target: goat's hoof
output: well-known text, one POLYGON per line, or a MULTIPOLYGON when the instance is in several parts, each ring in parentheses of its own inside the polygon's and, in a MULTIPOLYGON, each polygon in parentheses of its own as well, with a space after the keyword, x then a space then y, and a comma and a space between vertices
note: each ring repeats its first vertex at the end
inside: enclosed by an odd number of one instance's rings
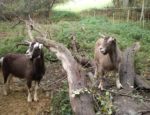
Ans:
POLYGON ((27 102, 32 102, 32 98, 29 98, 28 96, 27 102))
POLYGON ((38 98, 34 98, 34 101, 37 102, 40 100, 38 98))
POLYGON ((98 89, 100 89, 102 92, 104 89, 104 87, 100 85, 99 84, 98 89))
POLYGON ((118 84, 117 87, 117 89, 122 89, 124 87, 120 84, 118 84))
POLYGON ((7 96, 9 94, 6 92, 4 92, 4 96, 7 96))
POLYGON ((129 87, 133 89, 134 87, 135 86, 131 86, 129 87))
POLYGON ((33 101, 31 100, 27 100, 29 103, 33 101))
POLYGON ((4 89, 3 95, 6 96, 8 95, 8 92, 5 90, 4 89))

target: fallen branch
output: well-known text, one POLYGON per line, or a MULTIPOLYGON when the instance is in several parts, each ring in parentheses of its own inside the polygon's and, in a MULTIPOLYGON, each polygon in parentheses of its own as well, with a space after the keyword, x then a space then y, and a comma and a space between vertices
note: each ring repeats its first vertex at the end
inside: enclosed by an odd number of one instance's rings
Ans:
POLYGON ((71 54, 70 51, 61 44, 55 42, 51 40, 39 38, 36 38, 37 41, 43 44, 44 44, 44 46, 50 50, 55 53, 59 60, 60 59, 62 62, 62 64, 67 73, 69 86, 69 94, 72 107, 73 110, 76 115, 94 115, 95 113, 93 107, 92 101, 90 95, 88 94, 83 94, 78 97, 75 96, 74 98, 72 95, 72 93, 75 92, 75 91, 83 88, 86 87, 85 81, 85 77, 83 71, 81 71, 81 68, 77 63, 71 54), (84 109, 84 110, 82 109, 83 107, 84 109))
POLYGON ((150 113, 150 110, 141 110, 139 111, 137 112, 139 113, 150 113))
POLYGON ((94 106, 92 102, 92 99, 90 94, 86 93, 79 94, 78 96, 73 96, 74 92, 75 92, 82 89, 86 88, 85 75, 85 74, 81 67, 76 61, 69 50, 63 45, 52 40, 50 40, 46 39, 46 35, 44 35, 41 31, 37 29, 31 19, 30 18, 30 22, 26 22, 27 30, 28 28, 28 33, 32 41, 32 38, 38 42, 42 43, 48 50, 54 52, 59 60, 61 60, 63 68, 67 72, 67 76, 69 85, 69 95, 72 108, 72 109, 75 114, 76 115, 95 115, 94 106), (38 32, 39 32, 40 35, 43 35, 38 37, 33 37, 32 33, 31 31, 34 30, 38 32))
POLYGON ((133 95, 128 95, 132 93, 131 91, 127 93, 123 93, 117 92, 110 90, 104 90, 114 94, 122 96, 131 97, 132 98, 141 99, 145 101, 150 101, 150 99, 146 99, 146 98, 133 95))

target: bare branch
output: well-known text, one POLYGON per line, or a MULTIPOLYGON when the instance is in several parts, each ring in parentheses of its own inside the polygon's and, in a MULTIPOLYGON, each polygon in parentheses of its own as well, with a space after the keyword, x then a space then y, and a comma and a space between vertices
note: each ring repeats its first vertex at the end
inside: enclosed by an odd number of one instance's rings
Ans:
POLYGON ((28 32, 29 37, 31 40, 32 42, 34 39, 34 38, 31 31, 33 26, 32 25, 30 22, 26 21, 27 32, 28 32))

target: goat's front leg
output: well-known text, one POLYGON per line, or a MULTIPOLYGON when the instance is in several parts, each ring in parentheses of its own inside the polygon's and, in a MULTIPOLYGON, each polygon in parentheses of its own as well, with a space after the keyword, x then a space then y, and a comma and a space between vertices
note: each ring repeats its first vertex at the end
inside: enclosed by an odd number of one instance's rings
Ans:
POLYGON ((98 75, 98 66, 96 64, 95 67, 94 79, 97 79, 98 75))
POLYGON ((124 88, 123 87, 120 81, 121 69, 121 64, 119 64, 118 71, 118 73, 116 75, 116 85, 118 89, 124 88))
POLYGON ((28 80, 27 83, 28 90, 28 94, 27 101, 30 102, 32 101, 31 90, 32 81, 30 80, 28 80))
POLYGON ((39 89, 39 82, 35 81, 35 88, 34 97, 34 101, 38 101, 38 97, 37 94, 38 96, 37 92, 38 94, 37 90, 39 89))
POLYGON ((105 75, 104 77, 105 73, 102 69, 101 67, 99 71, 100 71, 100 78, 98 79, 100 79, 98 87, 100 90, 104 90, 104 81, 105 75))
POLYGON ((116 81, 116 85, 118 89, 124 88, 123 87, 118 76, 119 75, 115 75, 117 76, 116 81))
POLYGON ((100 81, 98 87, 100 90, 104 90, 104 78, 105 78, 104 74, 101 74, 100 77, 100 81))

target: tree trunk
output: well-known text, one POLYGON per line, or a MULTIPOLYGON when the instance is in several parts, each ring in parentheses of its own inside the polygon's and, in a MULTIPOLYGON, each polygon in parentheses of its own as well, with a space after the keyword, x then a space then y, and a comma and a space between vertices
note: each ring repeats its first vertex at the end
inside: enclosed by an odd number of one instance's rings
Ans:
POLYGON ((139 88, 146 89, 150 89, 150 86, 139 77, 140 76, 136 74, 134 68, 134 58, 135 52, 139 50, 140 46, 141 45, 137 42, 138 43, 132 44, 134 45, 130 47, 125 50, 123 54, 123 61, 121 65, 120 79, 124 89, 128 90, 132 90, 135 86, 139 88))
POLYGON ((72 109, 75 114, 76 115, 95 115, 94 108, 90 94, 86 93, 88 92, 81 93, 80 91, 84 90, 86 87, 85 78, 85 74, 82 70, 81 66, 77 63, 69 50, 61 44, 55 42, 51 40, 39 38, 36 38, 37 41, 44 44, 44 46, 48 48, 50 50, 55 53, 59 60, 60 59, 62 62, 63 68, 66 70, 68 78, 69 88, 69 95, 72 108, 72 109), (79 92, 79 95, 76 95, 76 92, 79 92))
POLYGON ((146 103, 142 102, 144 103, 138 103, 137 99, 136 101, 135 99, 132 92, 135 85, 139 88, 142 89, 150 89, 150 86, 139 77, 139 75, 136 75, 135 71, 134 70, 134 56, 135 52, 139 49, 140 46, 139 43, 137 43, 132 46, 126 49, 123 56, 124 61, 123 62, 121 66, 121 68, 120 79, 123 86, 123 88, 119 93, 117 92, 115 96, 114 100, 114 104, 117 108, 116 115, 145 115, 147 114, 143 114, 143 110, 147 110, 150 108, 146 108, 144 104, 146 103))
POLYGON ((129 5, 129 0, 123 0, 123 7, 128 7, 129 5))

